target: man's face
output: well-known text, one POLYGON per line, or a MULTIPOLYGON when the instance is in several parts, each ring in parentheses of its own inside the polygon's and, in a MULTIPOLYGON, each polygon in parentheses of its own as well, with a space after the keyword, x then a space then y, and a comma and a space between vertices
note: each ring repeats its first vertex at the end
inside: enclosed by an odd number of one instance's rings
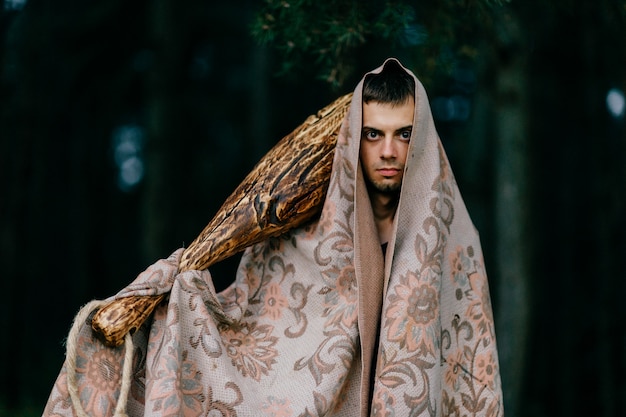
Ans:
POLYGON ((363 103, 362 135, 360 149, 360 158, 366 180, 372 186, 374 191, 385 194, 397 193, 401 187, 413 122, 414 109, 415 105, 413 98, 401 105, 394 105, 376 102, 363 103))

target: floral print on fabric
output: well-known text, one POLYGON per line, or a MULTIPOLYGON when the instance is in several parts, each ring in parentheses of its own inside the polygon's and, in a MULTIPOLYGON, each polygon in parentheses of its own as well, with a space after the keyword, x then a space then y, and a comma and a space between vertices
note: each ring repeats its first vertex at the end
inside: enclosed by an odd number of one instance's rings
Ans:
MULTIPOLYGON (((94 337, 89 324, 84 324, 80 327, 78 339, 74 341, 77 345, 76 354, 76 368, 68 371, 75 373, 81 408, 90 417, 104 417, 112 416, 117 404, 120 393, 125 352, 123 347, 117 348, 111 348, 107 347, 94 337)), ((145 345, 147 337, 145 325, 133 335, 133 343, 139 345, 134 351, 133 358, 133 367, 134 371, 131 376, 132 383, 127 406, 139 412, 143 411, 145 375, 143 368, 145 361, 145 350, 140 346, 145 345)), ((75 411, 69 395, 68 385, 67 362, 62 369, 52 391, 59 394, 46 404, 43 415, 48 416, 76 416, 75 411)))
POLYGON ((391 277, 383 311, 383 328, 387 339, 382 341, 379 356, 379 366, 371 409, 374 416, 394 415, 403 409, 410 415, 459 415, 501 415, 502 409, 493 319, 486 276, 474 229, 467 217, 461 222, 457 216, 467 216, 464 207, 457 200, 457 187, 442 148, 438 143, 436 150, 440 157, 437 174, 431 188, 435 192, 427 207, 429 214, 407 239, 414 239, 414 255, 407 265, 408 270, 391 277), (471 237, 468 244, 452 244, 456 240, 461 243, 466 236, 471 237), (456 224, 463 224, 466 231, 459 233, 456 224))
POLYGON ((346 329, 355 325, 357 318, 357 284, 353 265, 346 263, 341 269, 337 268, 332 268, 325 271, 328 280, 335 283, 334 288, 326 287, 320 292, 325 295, 325 302, 326 306, 324 317, 328 317, 324 327, 335 326, 346 329))
POLYGON ((110 349, 104 346, 98 341, 84 336, 78 341, 82 348, 78 353, 76 370, 77 376, 81 380, 80 385, 84 387, 81 392, 81 402, 84 409, 89 415, 103 416, 112 415, 116 405, 121 382, 124 350, 122 348, 110 349))
POLYGON ((410 352, 416 352, 424 356, 433 356, 437 347, 435 343, 438 339, 438 311, 439 307, 438 294, 436 288, 427 282, 421 282, 416 273, 410 273, 401 277, 398 284, 393 287, 389 298, 390 304, 385 314, 385 326, 387 330, 388 341, 397 342, 400 348, 410 352))
POLYGON ((203 388, 201 381, 202 372, 199 371, 196 364, 187 358, 187 352, 183 350, 181 359, 174 356, 163 356, 158 370, 153 376, 157 382, 150 387, 153 394, 152 398, 153 400, 152 411, 164 416, 173 416, 182 415, 192 417, 202 416, 203 388))
POLYGON ((261 316, 266 316, 275 321, 281 319, 283 310, 288 306, 287 298, 283 294, 280 285, 277 283, 272 283, 262 292, 263 308, 261 311, 261 316))
POLYGON ((292 416, 292 412, 289 399, 279 399, 273 396, 268 397, 266 402, 261 405, 261 409, 266 417, 288 417, 292 416))
POLYGON ((69 415, 73 415, 72 410, 72 403, 69 394, 67 383, 67 369, 65 365, 61 371, 54 384, 53 391, 57 396, 50 398, 45 407, 43 414, 45 416, 53 417, 69 415))
POLYGON ((258 382, 262 375, 267 375, 272 368, 278 353, 274 347, 277 341, 276 337, 272 336, 273 327, 267 325, 247 324, 240 326, 232 327, 227 329, 222 332, 222 339, 225 345, 227 354, 231 359, 234 366, 240 371, 243 376, 249 376, 258 382))
POLYGON ((452 272, 451 279, 460 286, 455 293, 455 298, 459 301, 464 301, 466 306, 464 314, 455 316, 450 324, 443 332, 444 348, 443 360, 445 364, 444 383, 452 392, 460 392, 461 402, 448 396, 448 391, 444 391, 444 408, 452 415, 479 414, 489 416, 499 415, 502 405, 495 393, 500 391, 500 385, 497 353, 493 348, 495 340, 492 311, 482 258, 476 258, 477 254, 472 246, 459 246, 448 256, 452 272))
MULTIPOLYGON (((385 256, 367 256, 379 244, 374 222, 362 222, 370 201, 359 169, 359 149, 362 119, 362 82, 355 90, 349 113, 339 131, 326 199, 319 218, 289 232, 249 247, 243 254, 233 284, 216 294, 210 271, 177 271, 182 249, 151 266, 117 296, 169 292, 168 300, 157 307, 147 327, 138 331, 127 414, 132 417, 149 416, 272 417, 400 417, 445 416, 502 417, 503 409, 492 309, 479 239, 467 212, 437 134, 424 88, 416 78, 414 125, 394 228, 385 256), (376 355, 376 369, 370 372, 371 363, 363 354, 376 355), (375 291, 362 283, 381 285, 375 291)), ((121 351, 102 347, 86 326, 79 342, 79 393, 91 417, 110 415, 119 396, 123 356, 121 351)), ((63 369, 52 391, 43 416, 75 417, 63 369)))

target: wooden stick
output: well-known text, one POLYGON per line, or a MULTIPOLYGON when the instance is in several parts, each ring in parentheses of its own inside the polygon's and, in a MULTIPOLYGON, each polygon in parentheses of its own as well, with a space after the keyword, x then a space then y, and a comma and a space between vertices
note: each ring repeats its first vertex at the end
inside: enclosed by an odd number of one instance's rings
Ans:
MULTIPOLYGON (((261 160, 231 195, 227 199, 214 217, 200 234, 183 253, 179 265, 179 271, 202 270, 245 249, 270 237, 277 236, 310 220, 321 211, 328 186, 336 142, 341 124, 348 110, 351 99, 351 93, 338 99, 307 119, 301 125, 275 145, 261 160)), ((151 296, 132 296, 114 300, 99 310, 92 319, 92 327, 98 336, 109 346, 118 346, 122 344, 127 333, 136 331, 150 315, 156 306, 166 298, 167 294, 151 296)))

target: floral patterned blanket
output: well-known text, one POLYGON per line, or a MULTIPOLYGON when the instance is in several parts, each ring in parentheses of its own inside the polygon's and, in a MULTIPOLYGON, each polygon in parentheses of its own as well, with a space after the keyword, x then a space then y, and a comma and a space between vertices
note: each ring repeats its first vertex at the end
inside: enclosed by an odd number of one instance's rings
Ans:
MULTIPOLYGON (((168 301, 157 308, 151 320, 133 335, 132 369, 126 411, 129 416, 445 416, 449 415, 502 416, 503 410, 493 316, 479 237, 469 217, 435 129, 426 93, 416 77, 416 104, 413 133, 392 239, 383 257, 359 164, 362 82, 356 87, 348 116, 341 127, 327 197, 319 220, 281 236, 246 249, 232 286, 216 294, 209 270, 178 273, 177 266, 182 249, 151 266, 117 296, 169 293, 168 301)), ((107 348, 97 340, 86 322, 77 338, 76 364, 73 370, 64 365, 50 395, 43 416, 113 416, 120 393, 125 348, 107 348), (69 396, 68 373, 75 374, 80 407, 76 408, 69 396)))

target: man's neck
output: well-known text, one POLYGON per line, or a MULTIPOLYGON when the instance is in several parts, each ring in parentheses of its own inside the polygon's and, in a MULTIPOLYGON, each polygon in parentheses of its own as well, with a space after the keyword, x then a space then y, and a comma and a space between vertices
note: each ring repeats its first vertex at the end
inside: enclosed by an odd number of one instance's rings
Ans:
POLYGON ((388 243, 393 232, 393 223, 398 203, 399 194, 386 194, 374 192, 375 193, 370 193, 370 197, 374 218, 378 233, 379 239, 381 244, 388 243))

